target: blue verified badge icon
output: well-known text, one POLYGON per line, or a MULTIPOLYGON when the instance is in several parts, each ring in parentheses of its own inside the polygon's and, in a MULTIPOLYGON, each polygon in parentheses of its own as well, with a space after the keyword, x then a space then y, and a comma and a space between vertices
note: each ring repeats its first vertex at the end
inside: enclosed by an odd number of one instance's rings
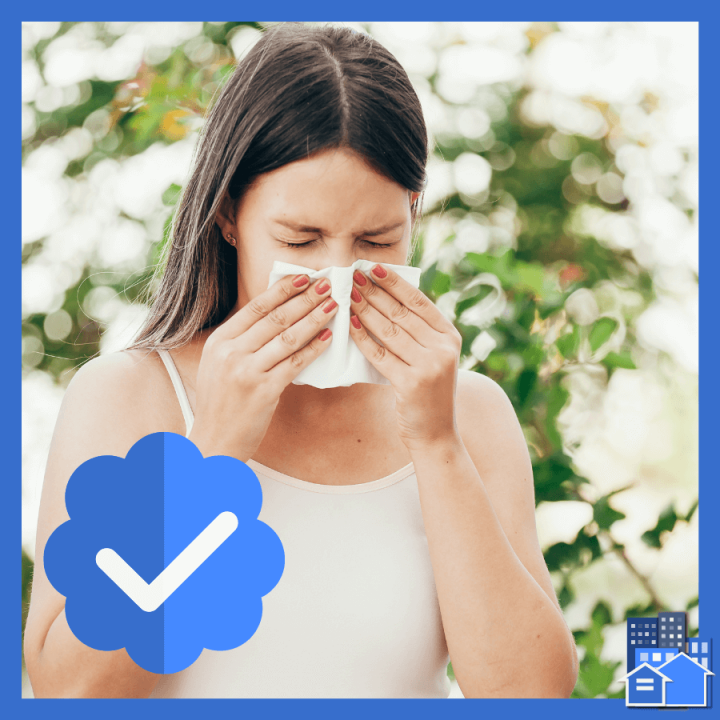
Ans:
POLYGON ((125 648, 135 663, 152 673, 173 674, 190 666, 205 648, 218 651, 233 649, 249 641, 261 623, 264 597, 278 584, 284 571, 285 555, 279 536, 258 518, 263 504, 260 480, 246 464, 227 455, 204 458, 196 446, 182 435, 162 431, 145 436, 134 445, 125 458, 107 455, 90 459, 77 468, 67 484, 65 499, 69 520, 57 528, 48 539, 43 556, 46 574, 53 587, 66 597, 65 613, 70 629, 79 640, 95 650, 110 651, 125 648))

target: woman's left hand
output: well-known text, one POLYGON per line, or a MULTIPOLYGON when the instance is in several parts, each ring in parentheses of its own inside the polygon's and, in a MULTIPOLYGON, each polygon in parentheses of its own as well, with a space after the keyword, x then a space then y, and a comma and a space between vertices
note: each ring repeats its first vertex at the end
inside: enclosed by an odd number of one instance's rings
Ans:
POLYGON ((391 270, 379 264, 372 268, 374 282, 359 270, 355 271, 350 310, 358 319, 351 318, 350 335, 365 357, 393 386, 396 396, 396 408, 400 439, 410 449, 459 436, 455 416, 455 393, 462 338, 454 326, 423 293, 391 270), (385 348, 370 337, 367 330, 380 340, 385 348), (386 273, 382 277, 374 271, 378 268, 386 273), (354 324, 359 319, 361 327, 357 329, 354 324), (365 284, 357 283, 359 277, 365 284))

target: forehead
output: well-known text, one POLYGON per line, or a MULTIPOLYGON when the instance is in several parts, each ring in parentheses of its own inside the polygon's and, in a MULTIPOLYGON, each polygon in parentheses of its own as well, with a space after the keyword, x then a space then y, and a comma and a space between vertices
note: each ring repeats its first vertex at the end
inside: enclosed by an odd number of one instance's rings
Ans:
POLYGON ((408 192, 399 184, 379 173, 360 157, 344 150, 331 150, 286 165, 260 177, 252 190, 254 206, 265 215, 307 228, 338 228, 350 224, 364 229, 384 227, 403 222, 409 213, 408 192))

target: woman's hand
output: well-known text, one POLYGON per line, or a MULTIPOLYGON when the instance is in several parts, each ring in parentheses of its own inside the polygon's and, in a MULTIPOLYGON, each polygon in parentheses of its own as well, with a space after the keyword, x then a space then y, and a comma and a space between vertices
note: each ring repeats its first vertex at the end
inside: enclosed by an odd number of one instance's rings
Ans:
POLYGON ((377 285, 357 269, 354 275, 354 287, 351 299, 351 323, 350 332, 352 338, 368 361, 391 382, 396 394, 396 408, 400 438, 408 449, 459 437, 455 416, 455 393, 462 338, 458 331, 423 293, 391 270, 377 264, 372 270, 377 285), (371 338, 367 330, 380 340, 385 348, 371 338))
POLYGON ((205 342, 197 374, 195 422, 189 437, 204 454, 222 454, 238 458, 244 462, 252 456, 263 440, 283 391, 303 369, 312 363, 330 344, 331 330, 322 327, 337 313, 337 304, 330 296, 330 282, 325 278, 320 278, 312 284, 304 274, 305 283, 300 288, 293 285, 294 276, 286 276, 249 302, 216 329, 205 342))

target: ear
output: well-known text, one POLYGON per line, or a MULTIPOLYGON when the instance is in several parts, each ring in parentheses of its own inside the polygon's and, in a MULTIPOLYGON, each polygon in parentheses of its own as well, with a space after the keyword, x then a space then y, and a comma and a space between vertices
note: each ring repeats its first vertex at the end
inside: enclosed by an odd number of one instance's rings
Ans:
POLYGON ((410 205, 412 206, 420 195, 422 193, 418 192, 412 192, 410 198, 410 205))
POLYGON ((237 236, 236 224, 235 203, 226 192, 221 202, 215 217, 215 221, 220 229, 223 236, 225 237, 229 234, 237 236))

